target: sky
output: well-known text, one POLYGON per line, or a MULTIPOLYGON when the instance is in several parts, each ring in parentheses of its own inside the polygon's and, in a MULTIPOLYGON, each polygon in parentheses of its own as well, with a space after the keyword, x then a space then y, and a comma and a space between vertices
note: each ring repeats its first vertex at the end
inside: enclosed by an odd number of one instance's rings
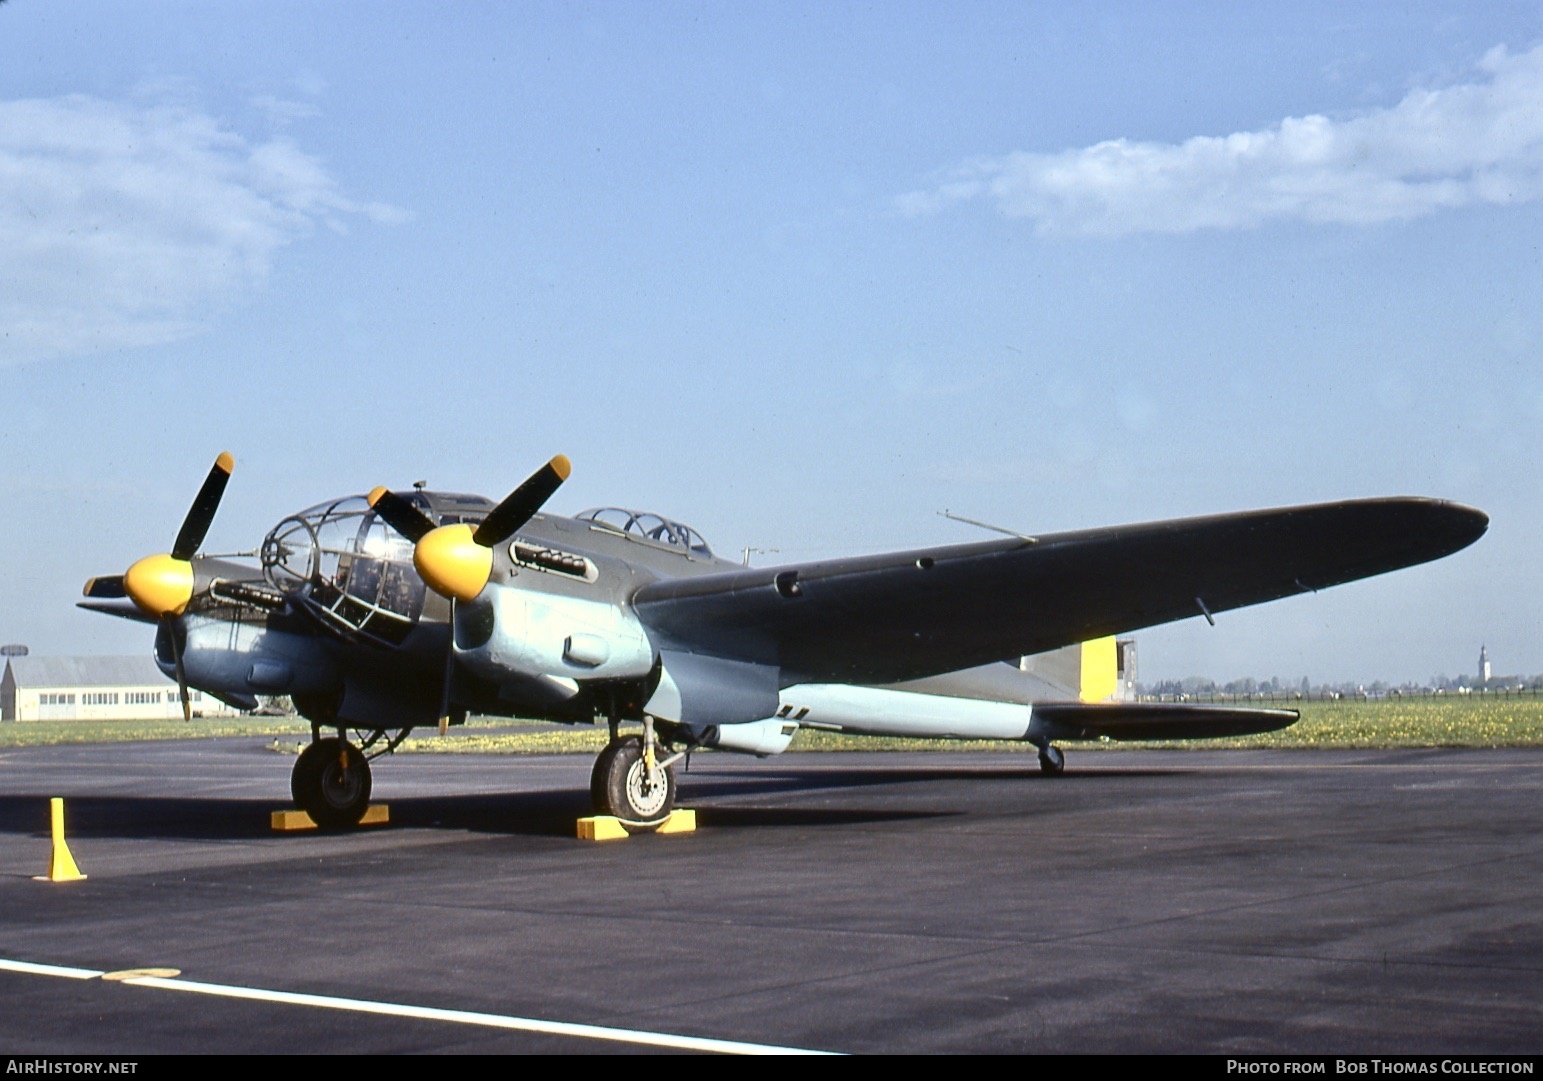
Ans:
POLYGON ((1535 3, 671 3, 3 2, 0 12, 0 449, 13 506, 0 537, 0 638, 44 655, 148 651, 149 628, 75 608, 83 581, 167 548, 215 455, 231 451, 237 466, 205 551, 251 551, 282 517, 331 497, 416 482, 498 498, 559 451, 575 471, 547 508, 562 514, 601 504, 648 508, 694 525, 720 553, 764 565, 992 537, 942 511, 1033 533, 1377 495, 1454 499, 1490 514, 1489 534, 1452 558, 1330 591, 1138 633, 1141 679, 1421 680, 1473 672, 1483 643, 1498 673, 1543 673, 1543 464, 1543 8, 1535 3))

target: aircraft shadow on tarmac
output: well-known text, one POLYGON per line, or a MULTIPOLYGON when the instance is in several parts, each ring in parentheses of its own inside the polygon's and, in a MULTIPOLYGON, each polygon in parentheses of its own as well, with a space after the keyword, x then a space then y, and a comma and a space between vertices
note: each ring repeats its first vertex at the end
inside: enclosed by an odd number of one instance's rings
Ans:
MULTIPOLYGON (((68 839, 269 840, 279 843, 296 836, 316 834, 312 829, 300 834, 275 832, 270 825, 270 812, 281 809, 278 801, 106 796, 69 799, 68 839)), ((530 793, 454 795, 389 799, 390 825, 356 827, 360 833, 382 828, 460 831, 508 835, 574 837, 576 820, 592 813, 587 791, 546 791, 530 793)), ((714 827, 843 825, 934 817, 954 812, 905 812, 855 808, 776 808, 726 807, 699 809, 699 824, 714 827)), ((14 795, 0 798, 0 834, 21 835, 46 840, 50 832, 48 796, 14 795)))
MULTIPOLYGON (((681 776, 680 803, 695 808, 703 827, 834 826, 943 817, 964 813, 955 808, 896 810, 866 807, 860 793, 868 787, 946 781, 1003 781, 1050 784, 1055 787, 1112 776, 1158 775, 1158 770, 1081 771, 1053 778, 1043 776, 1036 767, 868 768, 827 768, 746 772, 703 769, 681 776), (839 790, 854 793, 845 806, 798 807, 744 805, 742 801, 756 797, 839 790), (713 800, 732 800, 734 805, 712 806, 713 800)), ((69 838, 142 838, 205 840, 269 839, 278 842, 293 836, 272 830, 270 813, 290 806, 280 796, 270 800, 114 795, 69 797, 67 831, 69 838)), ((376 794, 390 809, 391 828, 437 829, 511 835, 574 837, 576 819, 593 813, 588 792, 582 789, 392 797, 388 790, 376 794)), ((50 829, 48 793, 0 795, 0 833, 47 837, 50 829)))

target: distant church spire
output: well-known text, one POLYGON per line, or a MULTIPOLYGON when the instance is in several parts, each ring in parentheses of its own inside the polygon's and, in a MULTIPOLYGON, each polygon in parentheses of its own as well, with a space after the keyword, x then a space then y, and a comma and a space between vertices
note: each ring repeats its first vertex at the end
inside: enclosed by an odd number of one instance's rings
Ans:
POLYGON ((1479 655, 1478 668, 1478 677, 1481 684, 1487 684, 1491 677, 1491 665, 1487 653, 1486 645, 1481 644, 1481 650, 1479 655))

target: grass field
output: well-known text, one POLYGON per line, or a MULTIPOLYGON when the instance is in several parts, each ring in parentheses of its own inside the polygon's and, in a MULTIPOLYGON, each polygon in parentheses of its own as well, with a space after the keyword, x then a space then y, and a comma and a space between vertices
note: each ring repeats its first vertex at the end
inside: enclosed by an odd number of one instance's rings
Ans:
MULTIPOLYGON (((1450 696, 1372 700, 1306 701, 1292 704, 1303 714, 1297 723, 1279 732, 1234 739, 1154 743, 1074 743, 1067 746, 1116 750, 1123 747, 1212 748, 1543 747, 1543 697, 1450 696)), ((0 748, 69 743, 254 736, 273 736, 275 749, 291 753, 310 736, 308 722, 291 718, 252 717, 226 720, 89 722, 56 721, 0 724, 0 748)), ((501 720, 475 721, 442 740, 429 729, 404 741, 397 753, 595 753, 605 744, 604 726, 558 729, 501 720)), ((795 737, 789 751, 964 750, 1035 751, 1031 745, 1010 742, 880 739, 806 730, 795 737)))
POLYGON ((262 735, 288 735, 309 738, 309 722, 290 717, 239 717, 214 719, 135 721, 43 721, 0 724, 0 748, 76 743, 118 742, 262 735))

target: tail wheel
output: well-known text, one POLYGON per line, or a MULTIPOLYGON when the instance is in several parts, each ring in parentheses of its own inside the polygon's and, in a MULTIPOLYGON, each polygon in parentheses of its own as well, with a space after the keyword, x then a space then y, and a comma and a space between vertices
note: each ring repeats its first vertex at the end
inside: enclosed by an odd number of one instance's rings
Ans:
POLYGON ((1048 744, 1039 751, 1039 763, 1041 771, 1047 775, 1058 775, 1063 772, 1065 763, 1064 754, 1056 747, 1048 744))
POLYGON ((300 755, 292 772, 291 786, 295 804, 306 811, 319 828, 340 829, 357 825, 366 811, 371 791, 371 781, 369 765, 362 752, 350 742, 337 738, 314 740, 300 755))
POLYGON ((648 826, 662 822, 674 809, 676 785, 672 769, 654 764, 651 774, 644 761, 642 740, 634 735, 617 740, 607 746, 597 759, 592 777, 591 790, 596 813, 617 817, 625 823, 648 826))

